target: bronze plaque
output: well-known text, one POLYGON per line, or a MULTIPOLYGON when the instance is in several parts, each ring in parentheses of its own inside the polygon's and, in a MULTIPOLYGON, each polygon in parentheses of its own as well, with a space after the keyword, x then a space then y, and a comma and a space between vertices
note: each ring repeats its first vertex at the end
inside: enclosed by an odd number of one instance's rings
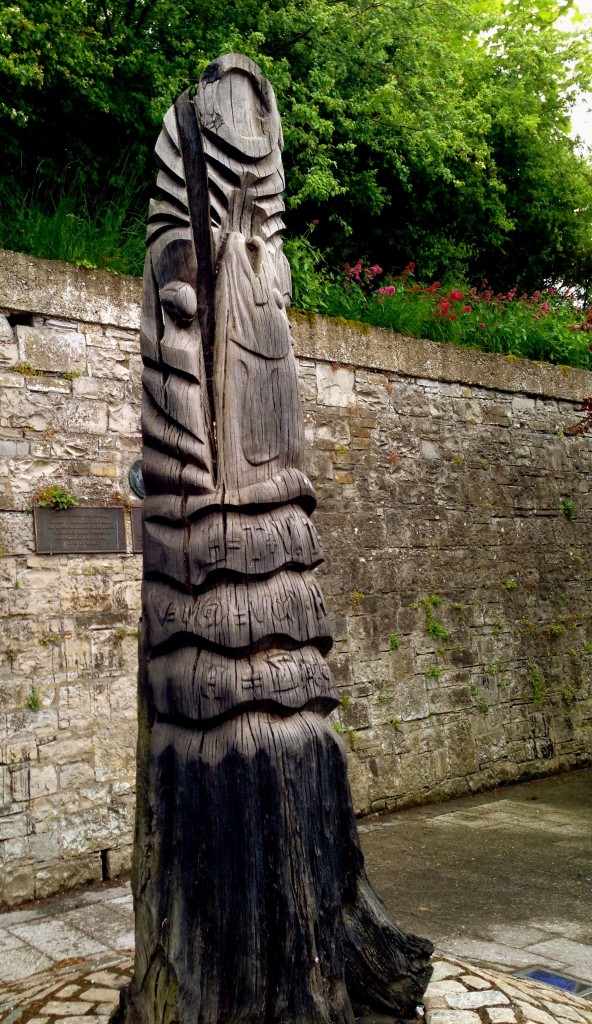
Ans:
POLYGON ((49 554, 72 553, 126 552, 124 513, 121 508, 107 507, 79 507, 63 510, 41 507, 36 507, 34 513, 36 552, 49 554))
POLYGON ((143 511, 142 506, 134 506, 131 510, 132 544, 132 549, 133 553, 141 553, 143 549, 142 542, 142 533, 143 511))

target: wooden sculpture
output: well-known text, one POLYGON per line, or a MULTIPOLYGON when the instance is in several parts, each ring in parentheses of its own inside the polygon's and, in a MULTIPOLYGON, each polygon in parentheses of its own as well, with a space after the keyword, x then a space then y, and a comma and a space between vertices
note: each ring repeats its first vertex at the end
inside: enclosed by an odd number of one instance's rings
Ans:
POLYGON ((140 725, 134 878, 136 953, 134 981, 124 993, 115 1019, 128 1024, 267 1024, 351 1022, 363 1006, 399 1017, 413 1017, 430 975, 431 943, 400 932, 366 879, 349 789, 343 745, 326 717, 339 701, 325 658, 331 644, 327 610, 313 570, 323 557, 311 519, 316 496, 303 470, 303 432, 297 373, 286 310, 290 299, 290 271, 281 245, 283 180, 280 123, 272 88, 248 58, 229 54, 209 65, 194 96, 186 91, 168 112, 156 147, 160 199, 150 205, 141 334, 143 361, 144 582, 139 684, 140 725))

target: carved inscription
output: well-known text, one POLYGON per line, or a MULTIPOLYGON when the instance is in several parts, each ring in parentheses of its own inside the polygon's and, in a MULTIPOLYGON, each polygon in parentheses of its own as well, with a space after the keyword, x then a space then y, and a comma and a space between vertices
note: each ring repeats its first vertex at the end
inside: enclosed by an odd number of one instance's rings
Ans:
POLYGON ((126 552, 124 514, 122 508, 73 508, 62 510, 39 507, 34 509, 35 542, 37 552, 51 554, 68 553, 126 552))

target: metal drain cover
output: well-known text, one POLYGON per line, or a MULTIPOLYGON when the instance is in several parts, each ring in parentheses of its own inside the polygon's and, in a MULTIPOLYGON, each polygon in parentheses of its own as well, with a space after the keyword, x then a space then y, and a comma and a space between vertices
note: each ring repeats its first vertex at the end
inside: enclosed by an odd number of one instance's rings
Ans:
POLYGON ((514 976, 527 978, 562 990, 580 996, 586 996, 592 993, 592 982, 578 979, 558 971, 535 965, 531 967, 514 972, 514 976))

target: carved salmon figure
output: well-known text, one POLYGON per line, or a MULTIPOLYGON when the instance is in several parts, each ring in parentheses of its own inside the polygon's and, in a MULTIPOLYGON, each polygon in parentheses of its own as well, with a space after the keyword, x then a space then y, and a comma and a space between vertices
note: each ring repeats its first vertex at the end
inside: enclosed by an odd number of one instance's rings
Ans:
POLYGON ((141 335, 144 364, 143 426, 145 479, 143 616, 140 658, 137 814, 133 881, 136 921, 136 970, 114 1019, 131 1024, 351 1024, 362 1008, 411 1018, 430 977, 431 943, 401 932, 366 879, 347 778, 344 746, 326 718, 339 700, 325 657, 332 644, 326 606, 314 570, 324 558, 310 515, 315 507, 314 489, 303 471, 303 429, 297 370, 289 328, 290 270, 282 250, 283 179, 280 122, 273 90, 250 59, 230 54, 207 67, 194 98, 186 91, 166 115, 156 149, 160 198, 150 206, 141 335))

